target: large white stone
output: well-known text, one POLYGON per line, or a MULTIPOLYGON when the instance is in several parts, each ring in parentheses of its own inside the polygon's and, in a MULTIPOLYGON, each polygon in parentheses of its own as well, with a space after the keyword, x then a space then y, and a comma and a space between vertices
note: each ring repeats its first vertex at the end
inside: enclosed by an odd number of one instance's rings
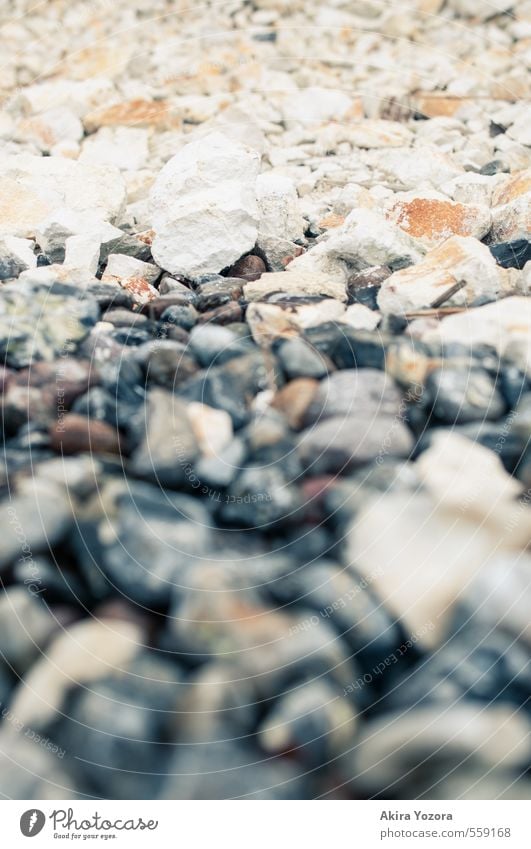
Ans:
POLYGON ((264 253, 272 271, 282 271, 285 266, 285 258, 292 255, 295 248, 294 242, 303 238, 303 219, 299 209, 298 198, 294 183, 289 177, 268 172, 257 177, 256 188, 259 211, 259 223, 257 245, 264 253))
POLYGON ((144 167, 149 159, 149 130, 145 128, 133 127, 119 127, 115 128, 103 127, 84 141, 79 161, 95 165, 111 165, 122 171, 128 170, 136 171, 144 167))
POLYGON ((453 236, 429 252, 422 262, 396 272, 384 281, 378 296, 378 304, 382 312, 397 314, 428 307, 461 280, 467 284, 448 299, 444 305, 464 305, 471 302, 478 296, 495 297, 502 290, 505 278, 504 270, 497 265, 489 249, 473 237, 453 236))
POLYGON ((229 140, 220 133, 214 133, 186 146, 165 165, 156 180, 151 193, 152 224, 155 234, 152 246, 152 253, 157 263, 170 273, 193 277, 206 273, 217 273, 234 262, 255 246, 258 229, 258 211, 255 188, 259 165, 259 156, 257 152, 229 140))

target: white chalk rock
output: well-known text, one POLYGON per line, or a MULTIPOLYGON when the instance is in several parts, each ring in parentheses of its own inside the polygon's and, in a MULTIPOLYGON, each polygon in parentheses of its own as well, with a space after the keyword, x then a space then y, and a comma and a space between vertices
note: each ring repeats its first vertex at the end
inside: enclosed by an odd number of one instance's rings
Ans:
POLYGON ((234 262, 255 246, 258 230, 258 211, 255 188, 259 165, 259 156, 257 152, 229 140, 220 133, 213 133, 186 146, 167 163, 158 176, 151 192, 152 225, 155 233, 151 251, 157 264, 169 272, 192 278, 205 273, 217 273, 234 262))
POLYGON ((377 327, 381 320, 381 316, 379 312, 371 309, 362 304, 353 304, 346 309, 344 314, 339 320, 343 323, 347 323, 355 329, 362 330, 373 330, 377 327))
POLYGON ((257 245, 264 253, 270 266, 273 271, 282 271, 285 266, 284 259, 293 254, 295 246, 294 242, 303 238, 303 219, 299 209, 298 198, 294 183, 290 178, 270 172, 258 176, 256 183, 256 189, 259 212, 259 220, 257 245))
POLYGON ((392 222, 387 221, 383 215, 376 211, 364 208, 353 210, 347 217, 343 225, 331 231, 329 236, 305 254, 292 261, 287 267, 288 272, 319 272, 327 275, 336 282, 345 282, 352 270, 358 270, 367 266, 386 265, 399 261, 419 262, 425 250, 412 238, 392 222))
POLYGON ((0 201, 0 234, 31 237, 43 221, 56 211, 65 207, 75 212, 87 212, 95 219, 112 221, 119 217, 125 207, 126 194, 123 180, 117 168, 94 166, 59 157, 42 157, 22 154, 0 158, 0 180, 2 184, 2 197, 0 201))
POLYGON ((494 298, 502 290, 505 278, 504 271, 497 264, 488 248, 473 237, 453 236, 429 252, 422 262, 396 272, 384 281, 378 296, 378 304, 382 312, 397 314, 428 307, 460 281, 465 281, 466 285, 446 300, 444 305, 466 305, 479 296, 494 298))
POLYGON ((72 235, 65 240, 65 252, 64 265, 68 267, 79 269, 87 269, 92 275, 96 275, 98 269, 101 245, 99 238, 89 235, 72 235))

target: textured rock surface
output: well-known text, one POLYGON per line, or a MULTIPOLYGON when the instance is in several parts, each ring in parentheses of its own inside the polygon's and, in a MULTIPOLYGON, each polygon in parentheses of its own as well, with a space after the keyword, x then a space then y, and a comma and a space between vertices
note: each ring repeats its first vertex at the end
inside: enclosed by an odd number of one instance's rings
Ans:
POLYGON ((168 162, 157 178, 151 194, 152 223, 155 234, 152 248, 155 261, 167 271, 190 277, 221 271, 254 246, 258 230, 258 211, 255 188, 259 159, 255 152, 228 140, 221 133, 215 133, 190 144, 168 162))

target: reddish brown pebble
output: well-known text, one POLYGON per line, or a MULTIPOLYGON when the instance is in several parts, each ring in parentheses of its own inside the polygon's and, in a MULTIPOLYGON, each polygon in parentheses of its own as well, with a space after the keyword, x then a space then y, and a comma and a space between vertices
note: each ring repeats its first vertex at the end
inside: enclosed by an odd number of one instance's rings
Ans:
POLYGON ((50 431, 50 441, 52 449, 63 454, 75 454, 81 452, 121 454, 119 433, 112 427, 104 422, 89 419, 84 416, 73 414, 67 414, 59 419, 50 431))
POLYGON ((239 304, 235 302, 231 302, 210 311, 200 314, 197 324, 203 324, 210 323, 223 325, 235 322, 240 322, 242 319, 242 310, 239 304))
POLYGON ((262 274, 266 271, 266 266, 263 260, 259 257, 255 255, 247 255, 238 260, 235 264, 228 269, 227 276, 240 278, 249 281, 254 281, 260 278, 262 274))

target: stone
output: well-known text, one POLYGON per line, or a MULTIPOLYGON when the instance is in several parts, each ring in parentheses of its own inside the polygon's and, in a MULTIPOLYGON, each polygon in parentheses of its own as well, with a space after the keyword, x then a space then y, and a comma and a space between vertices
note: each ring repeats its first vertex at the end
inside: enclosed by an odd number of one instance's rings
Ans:
POLYGON ((121 127, 107 127, 101 128, 94 134, 83 140, 79 162, 100 166, 112 166, 122 171, 138 171, 147 165, 149 158, 149 129, 138 127, 121 127))
POLYGON ((339 319, 340 322, 346 323, 355 329, 362 330, 375 330, 381 320, 381 315, 376 311, 360 303, 356 303, 347 307, 346 311, 339 319))
POLYGON ((34 116, 21 118, 15 128, 14 137, 19 140, 33 142, 44 153, 50 153, 58 143, 67 141, 77 143, 83 138, 83 125, 79 119, 69 107, 62 107, 49 109, 34 116))
POLYGON ((529 239, 531 235, 531 169, 527 169, 509 177, 498 185, 493 192, 492 201, 492 226, 490 237, 493 243, 523 239, 529 239))
POLYGON ((308 409, 316 395, 319 385, 318 381, 314 379, 300 377, 292 380, 280 389, 274 396, 271 402, 271 406, 283 413, 291 428, 298 430, 303 426, 306 419, 308 409))
MULTIPOLYGON (((160 490, 160 480, 153 486, 138 482, 113 480, 102 494, 105 510, 98 528, 95 544, 100 552, 101 568, 107 582, 121 596, 137 605, 150 608, 168 608, 174 595, 189 585, 189 567, 203 568, 201 561, 208 557, 212 543, 210 527, 211 521, 206 508, 190 496, 160 490)), ((191 468, 185 472, 190 491, 200 493, 202 484, 191 468)), ((154 468, 158 458, 153 457, 152 464, 154 468)))
POLYGON ((431 188, 438 190, 447 182, 463 174, 463 170, 451 155, 442 152, 434 146, 428 144, 412 148, 391 148, 379 150, 371 150, 366 155, 366 163, 373 168, 373 180, 382 180, 384 184, 395 191, 410 191, 431 188))
POLYGON ((282 697, 269 713, 259 729, 259 738, 261 745, 266 752, 274 754, 290 751, 304 762, 318 767, 324 759, 336 756, 348 748, 357 732, 357 716, 352 706, 344 699, 338 699, 337 690, 325 681, 306 682, 282 697))
POLYGON ((427 247, 434 247, 454 235, 482 239, 491 229, 491 215, 488 207, 475 204, 456 203, 438 192, 412 192, 403 194, 398 193, 386 206, 386 217, 427 247))
POLYGON ((101 279, 105 283, 117 283, 132 295, 135 303, 143 305, 157 297, 158 293, 153 285, 160 275, 160 268, 155 265, 138 260, 133 257, 120 254, 111 254, 108 258, 107 265, 101 279))
POLYGON ((258 229, 258 211, 255 194, 255 183, 258 170, 259 158, 256 152, 227 140, 221 133, 214 133, 186 146, 165 165, 156 180, 151 193, 152 225, 155 232, 152 248, 153 258, 164 270, 192 278, 205 273, 216 273, 229 266, 236 260, 255 246, 258 229))
POLYGON ((66 238, 65 243, 65 249, 64 262, 65 266, 76 268, 84 268, 91 274, 95 276, 99 267, 100 251, 101 245, 99 239, 89 235, 73 235, 66 238))
POLYGON ((2 287, 0 294, 0 349, 6 363, 17 368, 27 366, 37 360, 51 361, 62 355, 73 353, 97 321, 99 311, 94 301, 80 299, 76 288, 65 284, 37 285, 19 280, 2 287))
POLYGON ((12 278, 16 278, 27 269, 36 267, 36 257, 33 250, 34 244, 32 241, 18 238, 13 236, 9 236, 0 241, 0 280, 4 280, 12 278))
POLYGON ((141 127, 153 127, 163 129, 179 128, 182 120, 176 115, 172 111, 170 102, 165 100, 151 100, 140 98, 135 98, 108 106, 100 106, 84 115, 83 122, 87 132, 91 134, 102 127, 124 126, 141 127))
POLYGON ((398 314, 428 307, 457 284, 464 280, 466 285, 445 300, 445 306, 471 304, 477 297, 485 297, 494 300, 502 289, 504 280, 503 275, 489 249, 472 237, 453 236, 429 252, 424 259, 416 265, 396 272, 383 282, 377 299, 381 312, 398 314))
MULTIPOLYGON (((133 454, 132 461, 132 469, 139 476, 154 480, 165 486, 180 486, 186 481, 187 469, 189 464, 194 462, 199 453, 199 447, 187 414, 187 406, 181 399, 162 389, 154 388, 148 394, 146 409, 142 414, 139 425, 142 433, 142 442, 133 454)), ((209 403, 207 398, 198 400, 209 403)))
POLYGON ((531 240, 527 239, 516 239, 518 240, 489 245, 490 250, 499 265, 504 268, 510 268, 523 269, 527 262, 531 262, 531 240))
POLYGON ((368 266, 396 264, 400 267, 419 261, 425 252, 422 246, 397 226, 389 221, 379 212, 367 209, 355 209, 347 217, 343 225, 334 229, 326 239, 320 242, 306 253, 292 261, 287 267, 289 273, 319 273, 328 275, 331 281, 346 283, 353 271, 362 269, 368 266))
POLYGON ((241 258, 226 271, 228 277, 237 278, 244 280, 251 281, 259 279, 266 270, 265 262, 258 256, 251 254, 241 258))
POLYGON ((216 457, 229 445, 233 437, 232 421, 228 413, 222 410, 217 410, 200 403, 193 402, 187 406, 187 414, 192 426, 193 431, 202 455, 206 457, 216 457))
POLYGON ((115 428, 103 421, 96 421, 74 413, 67 413, 50 431, 50 442, 52 449, 61 454, 75 454, 85 452, 92 454, 108 453, 120 456, 123 448, 119 435, 115 428))
MULTIPOLYGON (((250 418, 250 401, 262 390, 269 389, 275 378, 273 364, 266 360, 262 353, 254 352, 237 357, 222 365, 210 367, 184 383, 179 389, 179 395, 188 400, 204 403, 213 408, 225 410, 230 414, 235 428, 243 426, 250 418)), ((167 414, 164 423, 161 416, 160 428, 165 429, 168 418, 167 414)))
POLYGON ((476 420, 499 420, 506 410, 506 404, 494 381, 486 371, 478 368, 454 368, 446 366, 432 370, 427 377, 425 388, 428 396, 423 403, 431 403, 432 414, 441 421, 448 424, 463 423, 476 420))
POLYGON ((198 313, 192 304, 176 304, 167 306, 160 316, 160 321, 185 329, 183 330, 189 331, 194 327, 198 319, 198 313))
POLYGON ((34 729, 41 728, 60 711, 67 693, 75 685, 88 685, 123 665, 138 651, 142 641, 141 629, 128 622, 109 619, 96 620, 90 619, 75 624, 55 638, 48 647, 46 653, 30 669, 25 680, 21 682, 15 692, 11 708, 20 721, 34 729))
POLYGON ((309 271, 297 271, 293 269, 288 272, 275 272, 263 274, 258 280, 244 284, 244 297, 250 301, 260 301, 275 293, 281 293, 291 296, 299 296, 303 295, 334 298, 340 301, 346 301, 346 292, 344 283, 331 280, 328 275, 309 271))
POLYGON ((289 339, 297 336, 299 332, 299 325, 294 321, 289 312, 276 305, 265 303, 252 303, 247 307, 246 318, 252 337, 259 347, 269 348, 275 340, 284 338, 289 339))
POLYGON ((276 354, 288 379, 291 380, 298 378, 309 378, 320 379, 326 376, 328 372, 328 366, 321 354, 314 349, 305 341, 299 338, 294 338, 281 342, 275 349, 276 354))
POLYGON ((306 417, 307 424, 320 422, 327 418, 340 416, 349 417, 360 417, 368 420, 380 417, 384 418, 399 417, 401 409, 402 395, 392 379, 383 372, 370 368, 360 368, 356 369, 346 369, 335 372, 321 382, 306 417))
POLYGON ((190 350, 202 366, 219 365, 241 354, 244 348, 235 333, 227 327, 216 325, 201 325, 193 328, 190 337, 190 350))
POLYGON ((19 494, 15 495, 9 500, 3 500, 0 510, 3 544, 0 565, 4 567, 10 564, 16 557, 24 557, 47 549, 62 540, 71 526, 72 520, 72 508, 63 492, 54 485, 30 480, 19 494))
POLYGON ((531 304, 526 297, 513 296, 460 313, 444 317, 437 327, 427 330, 422 337, 425 342, 447 345, 455 342, 460 343, 464 341, 468 348, 484 344, 493 346, 500 356, 509 355, 512 351, 525 370, 529 351, 529 334, 531 330, 531 304))
POLYGON ((38 230, 41 223, 56 211, 66 207, 74 212, 87 213, 102 221, 114 221, 120 216, 125 204, 125 186, 118 171, 110 167, 94 166, 59 157, 41 157, 21 154, 17 156, 4 158, 0 163, 0 176, 3 188, 0 210, 0 231, 2 235, 13 235, 25 238, 30 237, 38 230))
POLYGON ((507 135, 511 138, 523 145, 531 146, 531 133, 530 129, 531 119, 531 110, 528 106, 521 109, 517 118, 507 130, 507 135))
POLYGON ((413 795, 428 799, 433 793, 434 775, 450 771, 457 776, 463 773, 471 761, 476 765, 480 775, 488 775, 503 763, 505 769, 521 773, 520 763, 527 755, 528 721, 522 714, 515 713, 510 705, 495 705, 487 707, 461 700, 452 706, 437 705, 398 711, 370 722, 358 740, 344 765, 345 773, 351 780, 358 793, 371 795, 384 786, 399 799, 407 799, 413 795), (426 760, 430 763, 430 770, 426 770, 426 760))
POLYGON ((390 276, 392 272, 387 266, 373 266, 361 271, 357 272, 350 276, 347 287, 349 296, 349 302, 359 303, 373 310, 377 310, 377 295, 380 289, 382 282, 390 276))
MULTIPOLYGON (((0 637, 2 641, 2 649, 3 659, 20 675, 27 670, 45 647, 58 625, 47 608, 34 593, 45 589, 45 584, 39 583, 42 579, 37 567, 33 574, 31 586, 33 593, 25 586, 14 586, 5 591, 0 603, 0 637)), ((22 554, 19 562, 24 562, 24 555, 22 554)))
POLYGON ((407 457, 413 448, 413 437, 404 423, 399 419, 378 416, 370 419, 360 417, 337 415, 318 422, 301 433, 298 443, 298 454, 307 474, 345 474, 353 468, 373 461, 385 456, 407 457))
POLYGON ((296 247, 294 243, 300 242, 304 237, 303 219, 299 209, 296 188, 291 178, 269 172, 258 175, 256 183, 256 188, 259 211, 259 217, 257 245, 266 257, 270 270, 274 272, 283 271, 286 265, 285 259, 293 254, 296 247))

